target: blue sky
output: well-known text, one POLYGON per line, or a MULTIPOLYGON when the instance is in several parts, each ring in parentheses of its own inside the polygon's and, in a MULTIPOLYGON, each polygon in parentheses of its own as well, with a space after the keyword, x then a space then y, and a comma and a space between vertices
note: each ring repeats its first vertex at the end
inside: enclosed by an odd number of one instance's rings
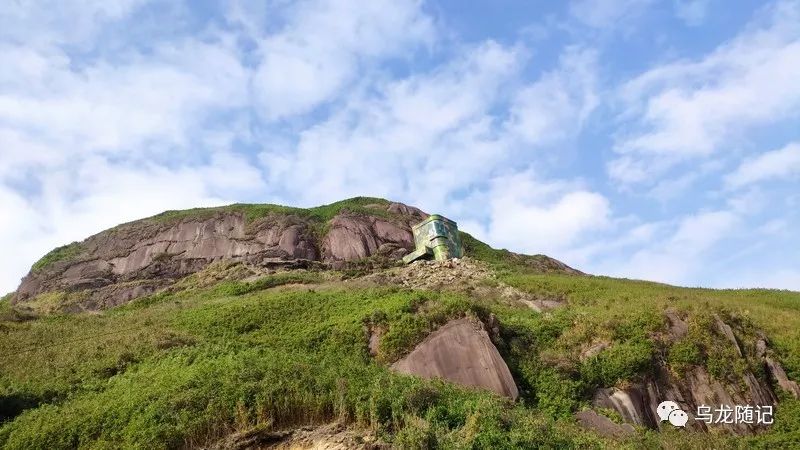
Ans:
POLYGON ((800 288, 800 80, 800 1, 764 2, 711 0, 439 1, 196 1, 105 0, 101 1, 11 1, 0 7, 0 212, 0 291, 12 291, 34 261, 52 247, 80 239, 114 225, 165 210, 239 202, 263 202, 310 206, 358 195, 380 196, 401 201, 457 219, 461 228, 494 245, 520 252, 548 254, 587 272, 695 286, 800 288))

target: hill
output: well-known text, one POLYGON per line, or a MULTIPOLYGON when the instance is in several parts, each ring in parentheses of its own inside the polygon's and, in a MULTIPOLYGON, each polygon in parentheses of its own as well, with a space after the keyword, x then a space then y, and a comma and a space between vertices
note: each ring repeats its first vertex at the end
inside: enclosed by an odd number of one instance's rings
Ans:
POLYGON ((0 443, 6 448, 261 448, 324 445, 334 448, 789 448, 800 445, 800 390, 792 380, 800 380, 800 293, 786 291, 689 289, 653 283, 586 275, 543 255, 529 256, 493 249, 463 233, 466 257, 458 261, 420 262, 404 267, 397 260, 411 248, 409 225, 426 216, 419 209, 380 199, 358 198, 310 209, 265 205, 244 205, 171 212, 126 224, 53 251, 36 263, 17 291, 0 301, 0 443), (511 396, 437 379, 400 374, 398 368, 412 366, 413 354, 454 341, 435 337, 468 323, 501 358, 519 395, 511 396), (655 409, 662 399, 676 399, 685 410, 723 403, 776 405, 774 425, 692 423, 684 430, 657 420, 655 409))

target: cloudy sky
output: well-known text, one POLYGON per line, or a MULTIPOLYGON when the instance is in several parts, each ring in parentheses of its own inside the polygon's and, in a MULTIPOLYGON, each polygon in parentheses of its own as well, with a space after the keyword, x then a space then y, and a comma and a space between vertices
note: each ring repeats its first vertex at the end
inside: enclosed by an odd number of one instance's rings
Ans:
POLYGON ((335 0, 288 1, 10 0, 0 6, 0 292, 12 291, 33 262, 52 247, 83 238, 116 224, 171 209, 241 202, 268 202, 310 207, 361 194, 391 198, 452 217, 467 231, 495 246, 528 253, 545 253, 587 272, 695 286, 800 288, 800 1, 690 0, 459 1, 335 0))

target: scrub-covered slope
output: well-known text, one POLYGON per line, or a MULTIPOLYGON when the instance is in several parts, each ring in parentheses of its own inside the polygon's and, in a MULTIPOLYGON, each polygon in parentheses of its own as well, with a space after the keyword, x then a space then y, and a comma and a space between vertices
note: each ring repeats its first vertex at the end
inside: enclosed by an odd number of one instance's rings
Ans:
POLYGON ((728 291, 681 288, 652 283, 584 275, 552 259, 495 250, 464 234, 465 259, 439 262, 421 261, 405 267, 397 262, 406 242, 378 232, 384 221, 402 234, 423 214, 413 208, 376 199, 355 199, 309 210, 269 206, 241 206, 168 213, 115 228, 42 259, 17 291, 0 302, 0 448, 357 448, 792 448, 800 445, 800 388, 800 292, 759 290, 728 291), (683 430, 658 420, 655 409, 661 400, 671 400, 693 415, 698 405, 739 404, 775 406, 774 425, 689 423, 683 430), (154 286, 136 299, 117 301, 108 292, 145 284, 154 286), (71 276, 82 267, 97 267, 100 260, 113 267, 101 276, 71 276), (293 248, 259 232, 291 229, 293 248))

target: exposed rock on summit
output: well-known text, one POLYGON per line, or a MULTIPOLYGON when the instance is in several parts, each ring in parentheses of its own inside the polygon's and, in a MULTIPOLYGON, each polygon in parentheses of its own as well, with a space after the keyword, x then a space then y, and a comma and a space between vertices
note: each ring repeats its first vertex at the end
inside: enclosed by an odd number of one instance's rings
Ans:
MULTIPOLYGON (((242 205, 169 212, 118 226, 90 237, 84 241, 59 248, 42 258, 22 281, 12 299, 14 303, 34 305, 41 294, 54 293, 66 298, 58 308, 63 311, 94 310, 116 306, 169 287, 182 278, 202 270, 217 261, 239 262, 264 273, 277 269, 314 268, 345 269, 351 262, 373 257, 385 262, 398 261, 415 247, 411 227, 429 216, 416 207, 379 199, 358 197, 332 204, 306 209, 269 205, 242 205)), ((527 256, 507 252, 509 258, 516 258, 534 269, 579 273, 559 262, 541 255, 527 256)))
POLYGON ((314 214, 314 209, 304 210, 266 205, 243 205, 168 213, 118 226, 66 247, 71 255, 33 269, 22 281, 14 297, 14 302, 24 302, 46 292, 78 292, 78 309, 94 309, 114 306, 151 293, 221 260, 238 261, 267 269, 276 268, 308 267, 315 264, 331 266, 376 255, 398 260, 414 246, 410 226, 428 216, 419 209, 398 203, 380 202, 375 198, 375 203, 362 205, 357 202, 358 208, 341 207, 327 220, 314 214), (258 218, 249 217, 247 207, 263 207, 258 218))
MULTIPOLYGON (((322 253, 324 261, 349 261, 361 259, 377 254, 383 254, 398 259, 405 255, 413 245, 409 228, 383 219, 353 215, 341 215, 333 218, 330 222, 330 230, 322 241, 322 253)), ((414 213, 415 218, 420 216, 414 213)))

